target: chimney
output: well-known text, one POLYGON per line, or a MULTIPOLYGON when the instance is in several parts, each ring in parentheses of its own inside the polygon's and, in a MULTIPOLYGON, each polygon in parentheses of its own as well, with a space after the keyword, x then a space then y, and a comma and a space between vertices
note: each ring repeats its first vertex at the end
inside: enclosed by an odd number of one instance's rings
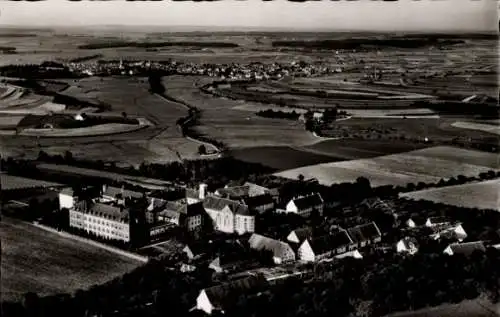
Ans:
POLYGON ((103 184, 102 187, 102 194, 104 194, 105 193, 107 189, 107 185, 105 184, 103 184))
POLYGON ((201 200, 205 199, 206 193, 207 184, 201 183, 199 186, 199 199, 201 200))

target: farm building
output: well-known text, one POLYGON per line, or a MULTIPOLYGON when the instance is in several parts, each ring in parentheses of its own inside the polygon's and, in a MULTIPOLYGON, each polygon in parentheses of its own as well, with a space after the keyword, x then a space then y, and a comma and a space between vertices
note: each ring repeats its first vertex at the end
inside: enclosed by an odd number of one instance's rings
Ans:
POLYGON ((242 202, 251 210, 261 214, 269 211, 273 211, 275 206, 275 201, 271 195, 267 194, 262 194, 264 195, 252 196, 242 199, 242 202))
POLYGON ((33 179, 0 173, 0 177, 1 185, 2 192, 12 192, 29 190, 34 189, 47 189, 59 187, 64 187, 61 184, 33 179))
POLYGON ((295 244, 301 244, 307 239, 311 239, 313 235, 313 229, 310 227, 301 227, 303 228, 298 228, 292 231, 287 237, 287 241, 291 242, 295 244))
POLYGON ((418 252, 418 243, 416 239, 411 237, 405 237, 397 242, 396 247, 396 251, 399 253, 407 253, 411 255, 412 255, 418 252))
POLYGON ((209 263, 208 268, 213 270, 217 273, 227 273, 242 270, 240 269, 257 267, 261 264, 253 260, 249 259, 240 259, 233 255, 223 255, 221 254, 209 263))
POLYGON ((432 227, 440 225, 450 224, 452 221, 447 217, 429 217, 425 223, 425 226, 430 227, 432 227))
POLYGON ((216 230, 227 233, 234 233, 243 234, 248 232, 253 233, 255 229, 255 215, 247 206, 237 201, 213 196, 207 196, 203 202, 203 206, 212 220, 216 230))
POLYGON ((236 303, 238 298, 242 295, 249 294, 255 294, 266 290, 268 286, 268 283, 264 276, 260 275, 247 277, 201 290, 196 301, 197 303, 196 308, 203 311, 208 314, 212 314, 215 311, 223 311, 229 307, 232 304, 236 303))
POLYGON ((309 217, 315 209, 321 216, 323 212, 324 203, 322 197, 318 193, 307 196, 292 199, 286 206, 286 213, 294 213, 304 217, 309 217))
POLYGON ((475 242, 458 243, 454 243, 449 245, 443 252, 446 254, 450 255, 461 254, 466 256, 470 256, 472 254, 476 251, 483 252, 487 251, 486 250, 484 243, 481 241, 473 241, 475 242))
POLYGON ((353 241, 345 230, 342 230, 332 235, 326 235, 318 238, 306 239, 301 245, 298 250, 298 258, 303 261, 313 262, 332 256, 338 255, 350 251, 350 247, 353 245, 353 241))
POLYGON ((434 233, 429 236, 435 240, 442 239, 452 239, 460 241, 462 241, 467 238, 468 235, 464 229, 461 224, 449 225, 444 224, 446 225, 432 227, 434 228, 433 229, 434 233))
POLYGON ((296 260, 295 259, 295 253, 291 247, 288 243, 277 240, 253 233, 248 242, 251 249, 258 250, 265 250, 273 252, 273 260, 275 264, 279 264, 296 260))
POLYGON ((371 244, 376 243, 381 241, 381 233, 378 227, 375 222, 371 222, 366 224, 360 225, 346 229, 353 242, 356 246, 360 248, 371 244))

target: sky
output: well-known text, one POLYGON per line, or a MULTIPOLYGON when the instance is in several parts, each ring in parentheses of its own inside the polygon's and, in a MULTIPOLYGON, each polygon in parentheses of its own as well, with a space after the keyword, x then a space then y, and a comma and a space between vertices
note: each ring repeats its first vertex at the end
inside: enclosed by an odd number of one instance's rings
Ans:
POLYGON ((300 3, 290 2, 283 0, 268 1, 252 0, 243 1, 227 0, 215 2, 174 2, 167 0, 159 2, 127 2, 120 0, 102 2, 85 0, 80 2, 72 2, 65 0, 48 0, 40 2, 30 2, 4 1, 0 0, 0 25, 25 26, 71 26, 120 25, 135 26, 139 25, 164 26, 196 26, 238 28, 254 27, 267 28, 281 28, 293 30, 312 29, 339 31, 462 31, 478 32, 498 30, 498 4, 496 0, 400 0, 396 2, 388 2, 364 0, 354 1, 319 1, 300 3))

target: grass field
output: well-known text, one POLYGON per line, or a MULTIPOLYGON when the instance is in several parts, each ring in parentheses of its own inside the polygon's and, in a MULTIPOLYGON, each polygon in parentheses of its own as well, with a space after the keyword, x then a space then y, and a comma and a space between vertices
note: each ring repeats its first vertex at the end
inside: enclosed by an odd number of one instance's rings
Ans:
POLYGON ((32 179, 16 176, 5 174, 0 174, 0 178, 2 190, 14 190, 28 188, 36 188, 40 187, 41 188, 50 187, 61 186, 61 184, 51 182, 43 181, 32 179))
POLYGON ((202 110, 201 124, 195 128, 201 133, 224 143, 231 148, 237 148, 271 146, 307 145, 319 141, 312 134, 306 131, 301 123, 289 120, 271 119, 259 117, 245 110, 238 110, 246 103, 222 98, 218 98, 211 95, 202 93, 197 87, 201 84, 199 78, 188 76, 169 76, 163 80, 168 94, 202 110))
POLYGON ((470 208, 489 209, 500 211, 500 180, 496 179, 482 182, 430 189, 407 193, 400 195, 403 197, 420 200, 427 200, 440 203, 470 208))
POLYGON ((485 123, 468 122, 458 121, 454 123, 453 122, 452 126, 465 129, 469 129, 483 131, 495 134, 500 135, 500 127, 496 124, 483 124, 485 123))
POLYGON ((30 292, 35 292, 41 295, 46 295, 67 292, 73 292, 79 289, 85 289, 95 284, 100 284, 122 275, 140 265, 141 263, 77 241, 66 239, 14 219, 3 217, 0 227, 0 235, 2 242, 1 282, 2 286, 2 300, 22 300, 23 293, 30 292))
POLYGON ((381 156, 373 158, 321 164, 298 168, 277 173, 278 176, 295 179, 300 175, 310 178, 316 178, 319 182, 327 185, 344 182, 353 182, 358 177, 363 176, 368 178, 373 186, 378 186, 391 184, 396 185, 404 185, 408 183, 429 182, 438 182, 442 177, 446 179, 460 175, 469 176, 476 176, 480 173, 499 168, 497 158, 495 154, 449 147, 436 147, 397 154, 381 156))
POLYGON ((445 304, 435 307, 426 308, 414 311, 393 313, 384 317, 494 317, 500 315, 500 304, 493 304, 486 300, 479 298, 472 300, 466 300, 456 304, 445 304))

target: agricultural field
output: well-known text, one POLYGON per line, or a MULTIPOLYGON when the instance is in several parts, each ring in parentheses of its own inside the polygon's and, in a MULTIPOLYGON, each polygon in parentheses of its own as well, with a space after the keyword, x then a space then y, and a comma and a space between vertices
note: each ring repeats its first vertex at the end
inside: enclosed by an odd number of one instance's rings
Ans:
POLYGON ((2 241, 1 281, 2 289, 2 300, 22 300, 25 292, 35 292, 42 296, 60 293, 73 292, 79 289, 85 289, 97 284, 103 283, 121 275, 139 266, 141 262, 124 257, 118 255, 84 243, 61 237, 56 234, 48 232, 23 222, 5 217, 3 217, 0 226, 0 237, 2 241))
POLYGON ((301 174, 306 178, 316 178, 321 184, 330 185, 334 183, 352 182, 361 176, 368 178, 373 186, 392 185, 405 185, 409 183, 428 182, 437 182, 442 178, 446 179, 460 175, 469 176, 476 176, 483 172, 499 169, 496 154, 475 151, 443 146, 412 151, 404 153, 382 156, 373 158, 321 164, 298 168, 277 173, 278 176, 295 179, 301 174))
POLYGON ((1 173, 0 178, 1 186, 2 190, 14 190, 32 188, 39 188, 54 187, 61 186, 61 184, 51 182, 43 181, 16 176, 1 173))
POLYGON ((470 208, 489 209, 500 211, 500 180, 496 179, 482 182, 430 189, 401 194, 402 197, 419 200, 428 200, 433 202, 470 208))
POLYGON ((483 123, 471 122, 457 121, 452 124, 453 128, 454 127, 465 129, 469 129, 483 131, 495 134, 500 135, 500 128, 498 124, 498 123, 489 124, 483 123))
POLYGON ((262 118, 238 108, 245 105, 245 102, 219 98, 201 92, 198 88, 201 80, 197 77, 185 76, 168 76, 163 81, 167 94, 200 109, 202 113, 200 125, 195 128, 201 134, 223 142, 231 148, 240 148, 270 146, 297 146, 311 144, 321 140, 304 130, 302 123, 288 120, 262 118))
POLYGON ((500 313, 500 304, 494 304, 480 297, 472 300, 465 300, 457 304, 443 304, 439 306, 420 309, 415 311, 402 312, 394 313, 384 317, 489 317, 498 316, 500 313))

